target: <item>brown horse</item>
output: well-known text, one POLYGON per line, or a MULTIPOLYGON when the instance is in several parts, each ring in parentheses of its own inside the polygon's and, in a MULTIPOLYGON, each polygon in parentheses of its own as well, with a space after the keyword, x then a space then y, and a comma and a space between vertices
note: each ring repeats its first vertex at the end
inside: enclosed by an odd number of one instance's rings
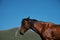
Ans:
POLYGON ((22 21, 21 27, 20 30, 20 34, 24 35, 23 34, 29 29, 30 29, 34 30, 37 34, 39 34, 42 39, 43 40, 60 40, 60 25, 59 25, 52 23, 48 22, 44 22, 33 19, 28 18, 24 18, 22 21))

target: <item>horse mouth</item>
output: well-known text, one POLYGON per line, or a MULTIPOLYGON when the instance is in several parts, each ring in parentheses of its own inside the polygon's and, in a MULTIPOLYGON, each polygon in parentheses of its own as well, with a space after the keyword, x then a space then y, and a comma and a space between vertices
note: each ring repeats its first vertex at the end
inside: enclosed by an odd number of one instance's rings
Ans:
POLYGON ((21 35, 25 35, 21 32, 20 33, 21 35))

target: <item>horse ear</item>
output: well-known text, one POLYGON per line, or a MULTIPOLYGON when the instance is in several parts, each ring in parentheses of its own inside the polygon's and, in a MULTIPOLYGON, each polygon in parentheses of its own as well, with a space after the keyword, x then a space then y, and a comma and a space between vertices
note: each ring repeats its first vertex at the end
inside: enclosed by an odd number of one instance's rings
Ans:
POLYGON ((26 19, 30 19, 30 15, 29 17, 26 19))

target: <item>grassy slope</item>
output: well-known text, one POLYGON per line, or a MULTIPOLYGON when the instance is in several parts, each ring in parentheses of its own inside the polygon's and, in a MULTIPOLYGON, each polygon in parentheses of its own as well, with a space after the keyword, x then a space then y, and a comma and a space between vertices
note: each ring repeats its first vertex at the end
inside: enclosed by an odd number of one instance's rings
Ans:
POLYGON ((40 35, 38 35, 34 32, 30 31, 30 30, 26 32, 23 36, 18 33, 18 35, 16 37, 15 35, 17 28, 14 28, 14 29, 2 31, 0 31, 0 40, 19 40, 17 39, 22 40, 40 40, 42 39, 38 36, 40 35))

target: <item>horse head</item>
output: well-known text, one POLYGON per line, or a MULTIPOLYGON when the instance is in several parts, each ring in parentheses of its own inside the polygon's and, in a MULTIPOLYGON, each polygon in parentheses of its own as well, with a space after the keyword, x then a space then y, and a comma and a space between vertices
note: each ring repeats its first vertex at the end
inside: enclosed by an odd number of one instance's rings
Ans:
POLYGON ((31 25, 30 24, 30 17, 26 18, 25 17, 22 21, 20 31, 21 36, 22 35, 29 29, 31 25))

